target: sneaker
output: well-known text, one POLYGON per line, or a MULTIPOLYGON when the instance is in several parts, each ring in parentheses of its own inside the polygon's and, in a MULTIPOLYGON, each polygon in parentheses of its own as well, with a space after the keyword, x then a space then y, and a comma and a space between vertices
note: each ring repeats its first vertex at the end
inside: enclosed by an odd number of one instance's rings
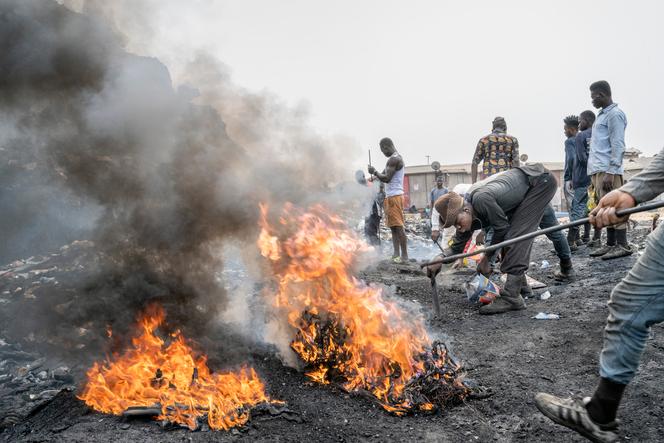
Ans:
POLYGON ((628 256, 632 254, 633 252, 632 248, 628 245, 622 245, 618 244, 609 252, 601 257, 602 260, 608 260, 628 256))
POLYGON ((602 256, 610 252, 615 246, 606 245, 602 247, 588 254, 592 257, 597 257, 602 256))
POLYGON ((611 443, 618 440, 618 422, 616 421, 605 425, 596 423, 592 419, 587 411, 586 406, 590 400, 590 396, 583 399, 565 399, 544 393, 538 393, 535 397, 535 403, 538 409, 546 416, 553 421, 559 424, 567 427, 577 432, 591 441, 601 443, 611 443))

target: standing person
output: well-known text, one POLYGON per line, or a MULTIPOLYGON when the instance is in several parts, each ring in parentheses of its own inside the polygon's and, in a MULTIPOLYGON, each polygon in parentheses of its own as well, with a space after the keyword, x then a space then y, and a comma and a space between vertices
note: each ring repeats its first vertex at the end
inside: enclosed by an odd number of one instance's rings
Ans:
MULTIPOLYGON (((623 280, 613 289, 609 303, 609 314, 604 332, 604 341, 599 360, 599 383, 592 397, 580 399, 565 399, 539 392, 535 397, 536 405, 541 412, 556 423, 563 425, 594 441, 611 442, 618 440, 616 415, 625 389, 634 377, 652 325, 664 322, 664 225, 660 225, 647 239, 645 251, 623 280)), ((599 228, 617 223, 627 222, 627 218, 618 219, 615 211, 633 207, 654 198, 664 192, 664 148, 641 173, 619 189, 605 195, 590 215, 591 222, 599 228)))
POLYGON ((480 162, 483 162, 481 178, 489 177, 497 173, 519 166, 519 147, 517 138, 507 134, 507 126, 504 117, 496 117, 492 122, 493 129, 491 133, 480 139, 476 147, 471 166, 471 171, 472 183, 476 182, 478 178, 478 166, 480 162))
MULTIPOLYGON (((588 162, 588 173, 591 177, 591 182, 599 199, 623 185, 623 157, 625 149, 625 142, 624 138, 627 121, 625 115, 612 100, 611 88, 607 81, 598 81, 590 85, 592 103, 595 108, 601 109, 593 126, 588 162)), ((595 257, 601 256, 605 260, 626 256, 633 252, 627 242, 626 230, 628 224, 623 223, 607 228, 607 244, 588 255, 595 257)))
POLYGON ((448 192, 448 188, 444 186, 444 176, 442 173, 436 176, 436 187, 433 188, 430 194, 430 208, 433 208, 436 200, 440 197, 448 192))
POLYGON ((383 206, 385 198, 384 183, 379 181, 379 189, 378 191, 372 200, 371 209, 369 214, 365 219, 365 235, 370 245, 380 245, 380 237, 379 233, 380 229, 380 222, 383 216, 383 206))
POLYGON ((571 212, 571 206, 573 198, 572 175, 575 153, 575 138, 579 129, 579 118, 573 114, 564 118, 564 133, 567 138, 566 138, 564 146, 565 154, 563 191, 568 211, 571 212))
MULTIPOLYGON (((587 213, 588 195, 588 190, 591 180, 587 173, 588 156, 591 136, 592 136, 592 126, 595 120, 595 115, 591 110, 586 110, 581 113, 579 117, 579 131, 575 138, 575 153, 572 171, 572 182, 573 194, 572 203, 570 211, 570 220, 574 221, 585 217, 587 213)), ((579 235, 579 227, 571 227, 568 232, 568 242, 571 250, 575 251, 578 247, 579 235)), ((590 223, 584 224, 584 234, 581 240, 584 243, 589 244, 590 234, 590 223)), ((596 229, 595 236, 601 235, 601 231, 596 229)))
MULTIPOLYGON (((444 251, 443 255, 447 256, 462 252, 466 243, 472 236, 474 230, 485 228, 493 228, 493 241, 496 243, 535 231, 558 186, 554 177, 541 163, 522 166, 500 173, 473 185, 464 198, 457 193, 451 192, 436 200, 435 209, 440 218, 441 230, 453 226, 456 230, 451 246, 444 251)), ((497 314, 526 308, 522 293, 528 290, 525 273, 529 267, 533 238, 503 249, 503 258, 500 270, 508 275, 500 296, 491 303, 480 308, 479 312, 484 315, 497 314)), ((491 260, 494 254, 486 253, 478 265, 478 271, 487 277, 491 274, 491 260)), ((435 274, 441 267, 430 267, 427 272, 435 274)))
POLYGON ((379 143, 381 152, 388 158, 385 169, 380 173, 371 165, 368 166, 368 172, 378 178, 381 182, 386 183, 384 207, 387 225, 390 229, 392 234, 393 249, 394 249, 392 258, 395 263, 408 262, 407 241, 404 227, 403 196, 404 192, 403 187, 405 165, 401 156, 396 150, 395 146, 390 138, 382 138, 379 143))

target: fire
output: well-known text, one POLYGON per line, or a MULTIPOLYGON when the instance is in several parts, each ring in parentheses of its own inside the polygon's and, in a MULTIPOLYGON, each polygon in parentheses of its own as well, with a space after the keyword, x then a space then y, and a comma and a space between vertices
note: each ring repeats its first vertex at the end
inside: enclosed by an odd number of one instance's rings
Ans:
POLYGON ((459 375, 460 366, 449 356, 444 345, 431 340, 426 330, 423 316, 404 308, 386 298, 379 287, 369 286, 352 275, 352 269, 358 254, 368 248, 338 217, 330 214, 321 206, 315 206, 307 212, 298 211, 291 205, 286 205, 278 224, 269 225, 266 206, 262 207, 261 231, 258 242, 262 255, 269 260, 275 276, 274 304, 277 310, 285 314, 294 331, 291 347, 303 362, 307 377, 319 383, 336 383, 348 391, 369 391, 385 409, 399 415, 416 410, 431 411, 452 401, 462 400, 468 392, 459 375))
POLYGON ((139 334, 132 339, 132 345, 120 355, 116 355, 102 364, 97 362, 87 371, 87 382, 79 398, 92 408, 101 412, 119 415, 131 407, 155 407, 161 411, 158 419, 188 426, 192 430, 198 428, 198 421, 206 416, 211 429, 226 429, 243 424, 250 418, 249 408, 263 402, 269 402, 262 382, 253 369, 245 367, 235 372, 211 373, 205 355, 197 355, 178 330, 165 340, 155 334, 155 330, 163 323, 165 316, 163 309, 153 304, 138 319, 139 334))

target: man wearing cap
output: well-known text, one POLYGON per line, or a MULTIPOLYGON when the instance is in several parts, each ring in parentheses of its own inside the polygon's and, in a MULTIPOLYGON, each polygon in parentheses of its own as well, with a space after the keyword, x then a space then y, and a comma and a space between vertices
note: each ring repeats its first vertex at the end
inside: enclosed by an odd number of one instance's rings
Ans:
POLYGON ((486 178, 496 174, 513 168, 519 166, 519 147, 517 138, 507 134, 507 126, 504 117, 495 117, 492 123, 492 132, 479 140, 474 153, 471 168, 471 172, 472 182, 475 183, 478 178, 478 164, 483 161, 481 178, 486 178))
MULTIPOLYGON (((466 194, 465 198, 452 191, 436 200, 434 208, 439 215, 442 228, 454 226, 456 230, 451 246, 443 253, 447 256, 461 252, 475 229, 493 229, 493 244, 535 231, 558 186, 554 176, 540 163, 521 166, 500 173, 473 185, 466 194)), ((525 273, 528 269, 533 238, 515 244, 507 248, 503 248, 501 271, 507 274, 507 280, 500 296, 491 303, 480 308, 480 314, 489 315, 525 309, 525 304, 521 293, 528 288, 525 273)), ((494 253, 487 253, 478 265, 478 271, 487 276, 491 273, 490 261, 494 253)))

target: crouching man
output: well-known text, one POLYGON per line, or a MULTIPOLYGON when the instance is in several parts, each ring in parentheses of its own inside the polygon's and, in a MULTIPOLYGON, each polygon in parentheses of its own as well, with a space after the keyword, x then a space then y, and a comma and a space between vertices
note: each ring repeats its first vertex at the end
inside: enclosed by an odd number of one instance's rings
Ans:
MULTIPOLYGON (((556 191, 557 185, 555 178, 542 164, 532 164, 518 167, 492 176, 473 185, 469 190, 465 198, 454 192, 449 193, 439 198, 435 203, 434 207, 440 218, 441 229, 454 226, 456 230, 450 247, 444 251, 445 256, 460 253, 474 230, 493 228, 492 245, 535 231, 538 227, 544 213, 556 191)), ((501 271, 507 274, 507 280, 500 296, 491 303, 480 308, 480 314, 489 315, 525 309, 525 303, 522 294, 527 294, 530 289, 527 284, 525 274, 528 268, 533 239, 517 243, 503 250, 501 271)), ((491 260, 493 252, 485 255, 478 265, 478 271, 487 276, 491 274, 491 260)))

